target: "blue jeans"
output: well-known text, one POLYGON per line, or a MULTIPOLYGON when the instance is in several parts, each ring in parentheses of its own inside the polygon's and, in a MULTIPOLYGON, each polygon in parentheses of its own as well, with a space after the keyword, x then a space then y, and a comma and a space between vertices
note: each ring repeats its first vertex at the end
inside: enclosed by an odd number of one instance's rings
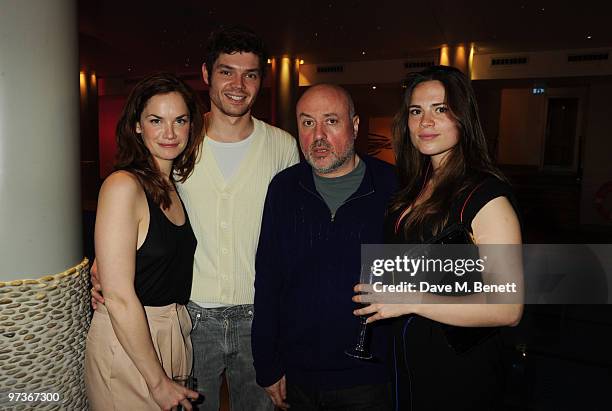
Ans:
POLYGON ((240 305, 216 308, 203 308, 189 301, 187 306, 193 325, 191 336, 193 348, 194 364, 193 370, 194 376, 197 380, 197 389, 205 395, 205 402, 198 407, 199 411, 219 411, 219 396, 222 374, 225 370, 230 398, 230 410, 235 411, 264 411, 274 410, 271 401, 263 389, 256 384, 251 347, 251 328, 253 316, 253 305, 240 305))

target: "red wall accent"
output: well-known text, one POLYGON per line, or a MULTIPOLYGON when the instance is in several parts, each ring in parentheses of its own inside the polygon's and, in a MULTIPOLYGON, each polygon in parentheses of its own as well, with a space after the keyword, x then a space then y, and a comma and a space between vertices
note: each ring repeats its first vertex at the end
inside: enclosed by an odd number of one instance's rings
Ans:
POLYGON ((99 120, 99 152, 100 176, 103 180, 112 172, 116 150, 115 128, 120 116, 127 97, 112 95, 110 96, 99 96, 98 100, 99 120))

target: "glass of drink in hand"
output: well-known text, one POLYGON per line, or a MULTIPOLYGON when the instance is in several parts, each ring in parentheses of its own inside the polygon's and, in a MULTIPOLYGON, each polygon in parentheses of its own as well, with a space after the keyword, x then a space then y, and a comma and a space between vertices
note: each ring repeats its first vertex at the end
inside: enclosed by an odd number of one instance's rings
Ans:
MULTIPOLYGON (((359 316, 359 324, 356 344, 352 347, 345 350, 345 354, 353 358, 364 360, 373 360, 374 358, 370 351, 369 344, 369 328, 366 323, 368 316, 359 316)), ((360 276, 360 284, 372 284, 373 275, 372 271, 372 267, 367 267, 362 264, 360 276)), ((361 294, 366 294, 362 292, 361 294)))
MULTIPOLYGON (((193 391, 197 391, 197 385, 196 380, 193 376, 189 375, 183 375, 179 376, 175 376, 171 379, 175 382, 193 391)), ((180 404, 176 407, 176 411, 184 411, 184 407, 180 404)), ((197 401, 200 402, 202 396, 201 394, 197 401)), ((194 403, 194 400, 187 398, 190 402, 194 403)))

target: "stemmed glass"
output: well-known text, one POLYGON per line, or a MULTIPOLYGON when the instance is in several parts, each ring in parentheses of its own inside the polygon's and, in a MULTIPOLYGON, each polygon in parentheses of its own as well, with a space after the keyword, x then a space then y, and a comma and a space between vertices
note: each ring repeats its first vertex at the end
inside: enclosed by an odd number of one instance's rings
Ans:
MULTIPOLYGON (((369 344, 369 328, 366 323, 368 316, 364 315, 358 317, 359 325, 356 345, 346 350, 345 349, 345 354, 353 358, 364 360, 373 360, 374 358, 370 351, 369 344)), ((360 275, 360 284, 372 284, 373 277, 372 267, 366 267, 362 263, 360 275)), ((367 294, 362 292, 359 294, 367 294)))
MULTIPOLYGON (((191 390, 197 391, 197 382, 196 378, 190 375, 181 375, 179 376, 175 376, 171 379, 175 382, 191 390)), ((176 411, 184 411, 184 407, 180 404, 176 407, 176 411)), ((202 397, 201 393, 197 401, 199 403, 202 397)), ((193 403, 194 401, 188 398, 189 401, 193 403)))

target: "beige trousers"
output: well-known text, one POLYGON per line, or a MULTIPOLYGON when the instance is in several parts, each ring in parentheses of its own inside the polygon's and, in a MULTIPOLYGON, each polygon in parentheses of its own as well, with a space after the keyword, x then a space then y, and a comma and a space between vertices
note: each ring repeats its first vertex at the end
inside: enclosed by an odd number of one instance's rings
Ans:
MULTIPOLYGON (((106 307, 99 305, 93 317, 87 337, 85 360, 85 380, 90 409, 103 411, 118 410, 159 410, 150 393, 144 379, 119 342, 114 332, 106 307)), ((172 304, 161 307, 144 306, 153 344, 165 373, 170 377, 190 374, 192 365, 192 349, 190 337, 191 321, 185 306, 172 304)))

